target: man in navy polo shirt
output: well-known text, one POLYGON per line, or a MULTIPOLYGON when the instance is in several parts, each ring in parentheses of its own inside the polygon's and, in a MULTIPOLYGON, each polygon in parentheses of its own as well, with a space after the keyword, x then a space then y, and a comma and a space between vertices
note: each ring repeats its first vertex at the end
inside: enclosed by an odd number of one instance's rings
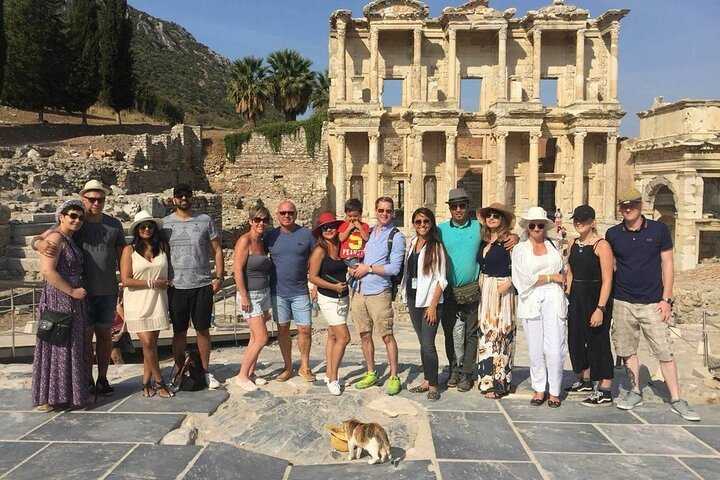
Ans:
POLYGON ((640 364, 637 354, 640 332, 644 335, 652 352, 659 360, 662 373, 671 396, 671 410, 687 420, 699 421, 700 417, 685 401, 680 399, 678 373, 667 324, 671 317, 674 274, 673 245, 669 230, 665 224, 645 218, 642 214, 642 197, 640 192, 633 187, 619 194, 618 203, 624 221, 606 231, 606 238, 612 248, 616 261, 613 292, 614 298, 612 336, 616 354, 623 357, 631 378, 631 390, 615 403, 619 409, 629 410, 644 403, 639 383, 640 364))

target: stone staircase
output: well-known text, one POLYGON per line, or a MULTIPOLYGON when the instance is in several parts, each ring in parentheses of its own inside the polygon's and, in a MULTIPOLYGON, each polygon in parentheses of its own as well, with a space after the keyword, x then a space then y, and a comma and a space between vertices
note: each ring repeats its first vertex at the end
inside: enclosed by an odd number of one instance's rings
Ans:
POLYGON ((7 280, 27 280, 31 281, 41 279, 39 254, 31 248, 30 244, 34 236, 41 234, 54 225, 55 219, 54 213, 35 213, 31 223, 11 224, 11 234, 10 243, 7 247, 6 256, 0 266, 0 276, 7 280))

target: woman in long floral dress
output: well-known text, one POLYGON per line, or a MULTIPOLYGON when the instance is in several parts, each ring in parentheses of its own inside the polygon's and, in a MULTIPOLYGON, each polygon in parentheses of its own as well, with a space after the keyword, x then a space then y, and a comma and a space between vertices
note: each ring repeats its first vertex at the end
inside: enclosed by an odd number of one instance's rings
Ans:
POLYGON ((478 359, 479 390, 492 399, 498 399, 508 394, 511 386, 516 326, 515 317, 516 300, 511 278, 511 260, 510 253, 505 247, 504 243, 510 235, 515 219, 514 215, 501 203, 494 203, 478 212, 478 218, 482 225, 482 238, 477 260, 481 264, 480 287, 478 359))
POLYGON ((84 339, 86 290, 82 287, 82 274, 83 254, 70 237, 82 227, 84 212, 82 203, 77 200, 70 200, 63 203, 56 211, 56 225, 47 238, 52 240, 58 247, 55 257, 41 256, 41 271, 46 280, 39 302, 40 316, 46 308, 65 313, 72 313, 71 336, 68 345, 55 345, 38 338, 34 351, 32 385, 32 405, 40 411, 50 411, 57 407, 82 407, 87 400, 89 379, 85 361, 85 343, 84 339))

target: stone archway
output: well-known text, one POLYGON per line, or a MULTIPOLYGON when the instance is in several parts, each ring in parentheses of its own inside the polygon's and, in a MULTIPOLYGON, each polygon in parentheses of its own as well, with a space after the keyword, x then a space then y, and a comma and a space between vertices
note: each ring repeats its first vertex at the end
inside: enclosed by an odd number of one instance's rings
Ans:
POLYGON ((671 236, 674 240, 675 234, 675 227, 677 216, 677 196, 675 192, 672 188, 671 182, 665 177, 657 177, 646 186, 643 198, 647 199, 646 206, 652 208, 653 213, 652 217, 657 220, 666 224, 670 230, 671 236))

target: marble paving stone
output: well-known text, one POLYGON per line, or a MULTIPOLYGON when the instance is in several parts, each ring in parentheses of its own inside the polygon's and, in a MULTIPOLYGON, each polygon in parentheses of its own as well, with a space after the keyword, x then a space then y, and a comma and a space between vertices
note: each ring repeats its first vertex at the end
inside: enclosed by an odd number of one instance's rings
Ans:
POLYGON ((680 427, 670 426, 642 425, 603 425, 599 428, 625 452, 631 454, 703 455, 716 455, 714 451, 700 443, 692 434, 680 427))
POLYGON ((593 425, 583 424, 547 424, 515 423, 516 427, 527 443, 530 449, 535 452, 584 452, 591 451, 595 453, 620 453, 593 425))
POLYGON ((85 407, 86 411, 110 411, 116 408, 123 403, 130 397, 140 391, 141 377, 137 376, 112 384, 114 391, 113 395, 109 396, 105 396, 99 395, 90 397, 85 407))
POLYGON ((193 445, 184 446, 166 445, 138 445, 112 472, 106 479, 116 480, 133 478, 176 479, 201 449, 201 447, 193 445))
POLYGON ((684 463, 702 478, 708 480, 716 480, 720 475, 720 458, 707 458, 687 457, 683 457, 679 460, 684 463))
POLYGON ((218 443, 210 443, 200 455, 188 473, 183 478, 187 480, 200 480, 211 479, 216 480, 246 478, 250 478, 254 480, 275 479, 281 479, 288 465, 288 461, 277 458, 240 449, 228 444, 218 443))
POLYGON ((701 422, 692 422, 688 421, 671 411, 669 404, 646 404, 642 406, 634 408, 633 412, 649 423, 654 424, 687 425, 709 425, 720 426, 720 408, 716 405, 692 405, 692 407, 701 417, 701 422))
POLYGON ((143 397, 141 392, 138 391, 124 402, 113 409, 113 413, 123 412, 162 412, 181 413, 185 412, 202 413, 210 415, 216 411, 219 406, 229 398, 229 393, 225 390, 220 389, 214 390, 206 389, 195 392, 189 392, 181 391, 176 393, 175 397, 167 399, 161 397, 157 394, 153 397, 147 398, 143 397))
POLYGON ((441 475, 445 479, 462 479, 485 480, 535 480, 541 477, 536 466, 531 463, 513 463, 491 462, 448 462, 444 461, 439 463, 441 475))
POLYGON ((629 413, 610 406, 593 408, 582 406, 579 402, 564 400, 561 407, 556 409, 549 408, 546 403, 538 407, 530 405, 529 400, 515 400, 510 398, 501 400, 500 404, 506 411, 513 421, 551 422, 607 423, 638 424, 642 422, 629 413))
POLYGON ((179 427, 185 418, 182 414, 145 414, 130 415, 124 414, 64 413, 55 417, 49 422, 22 438, 24 440, 71 441, 153 443, 157 443, 169 432, 179 427))
MULTIPOLYGON (((692 427, 688 426, 684 428, 695 436, 707 444, 718 452, 720 452, 720 427, 692 427)), ((720 476, 720 470, 717 475, 720 476)))
POLYGON ((38 443, 34 442, 30 443, 14 442, 4 442, 0 441, 0 452, 3 452, 0 456, 0 477, 26 459, 45 446, 47 443, 38 443))
POLYGON ((117 461, 131 449, 132 445, 94 443, 90 444, 77 444, 57 443, 51 445, 3 478, 10 480, 15 479, 40 479, 44 480, 73 478, 80 479, 94 479, 99 478, 111 468, 113 464, 117 461))
POLYGON ((536 457, 541 466, 553 480, 577 480, 583 478, 590 478, 588 472, 596 472, 600 478, 617 479, 647 480, 674 479, 686 479, 691 477, 686 467, 673 458, 660 456, 616 456, 585 454, 576 458, 568 455, 560 455, 553 453, 537 453, 536 457), (598 472, 607 472, 606 476, 598 472))
POLYGON ((482 412, 499 412, 497 401, 487 399, 475 388, 467 392, 459 392, 454 389, 445 390, 441 387, 441 398, 437 401, 427 401, 427 393, 412 394, 408 392, 407 389, 403 389, 400 395, 411 400, 416 401, 429 410, 469 411, 482 412))
POLYGON ((528 456, 503 415, 490 413, 468 412, 445 412, 437 411, 428 413, 437 459, 498 460, 513 460, 528 461, 528 456), (488 436, 492 436, 493 442, 487 441, 488 436))
POLYGON ((40 413, 42 412, 19 412, 15 413, 5 412, 0 412, 0 440, 17 440, 35 428, 42 424, 51 420, 53 416, 58 415, 56 412, 40 413))
POLYGON ((369 465, 366 460, 361 459, 348 463, 329 465, 314 465, 292 466, 288 480, 312 480, 325 479, 360 480, 386 478, 396 480, 437 480, 437 475, 431 470, 432 466, 429 461, 401 461, 395 467, 392 461, 379 464, 369 465))
POLYGON ((31 397, 29 390, 7 389, 0 389, 0 411, 7 411, 32 410, 31 397))

